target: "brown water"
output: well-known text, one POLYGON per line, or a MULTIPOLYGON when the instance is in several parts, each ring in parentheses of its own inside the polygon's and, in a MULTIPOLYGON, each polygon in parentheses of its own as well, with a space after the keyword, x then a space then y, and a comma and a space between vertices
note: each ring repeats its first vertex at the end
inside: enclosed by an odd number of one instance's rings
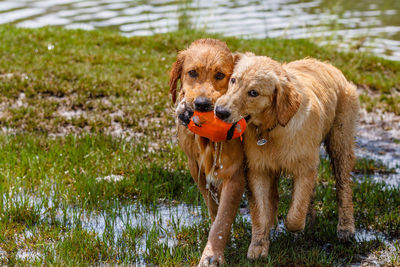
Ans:
POLYGON ((240 0, 236 1, 218 0, 212 1, 185 1, 155 0, 151 1, 101 0, 84 1, 74 0, 24 0, 4 1, 0 0, 0 24, 12 23, 22 27, 39 27, 47 25, 60 25, 70 28, 77 28, 90 29, 108 27, 113 28, 125 35, 131 36, 140 35, 149 35, 187 28, 194 28, 214 32, 222 33, 229 36, 241 36, 247 38, 281 37, 286 38, 310 38, 321 44, 332 43, 338 45, 340 49, 351 50, 369 51, 381 56, 394 60, 400 60, 400 0, 360 0, 356 1, 314 0, 305 1, 293 0, 247 1, 240 0))

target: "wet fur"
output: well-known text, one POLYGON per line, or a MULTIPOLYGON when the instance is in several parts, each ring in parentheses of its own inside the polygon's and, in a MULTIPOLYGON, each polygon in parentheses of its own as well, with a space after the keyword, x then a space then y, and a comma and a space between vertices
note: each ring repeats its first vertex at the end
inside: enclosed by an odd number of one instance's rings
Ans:
MULTIPOLYGON (((213 169, 214 156, 220 151, 215 151, 215 144, 207 139, 193 134, 177 118, 178 138, 179 144, 187 156, 190 172, 200 191, 208 208, 212 223, 207 243, 198 266, 212 266, 224 263, 224 249, 230 235, 230 231, 245 187, 245 181, 243 163, 244 154, 242 144, 238 139, 222 142, 222 153, 220 160, 223 168, 213 169), (217 192, 219 206, 213 198, 211 192, 207 188, 207 178, 212 191, 217 192)), ((182 118, 186 110, 193 110, 193 102, 198 97, 208 97, 213 103, 227 91, 229 79, 234 67, 233 56, 225 43, 212 39, 201 39, 192 43, 189 48, 180 52, 170 72, 170 90, 173 102, 179 101, 176 111, 178 117, 182 118), (194 68, 200 75, 195 79, 189 76, 188 72, 194 68), (218 72, 222 72, 227 76, 222 80, 216 80, 214 74, 218 72), (182 83, 178 98, 176 98, 179 79, 182 83)))
POLYGON ((248 54, 238 56, 232 78, 236 79, 235 83, 230 83, 228 92, 217 101, 216 105, 230 111, 232 115, 226 120, 233 121, 248 115, 252 116, 244 136, 244 144, 248 167, 248 182, 251 193, 250 204, 252 223, 252 240, 248 252, 248 257, 254 259, 268 254, 269 242, 269 232, 274 223, 276 216, 278 201, 278 178, 283 171, 293 177, 294 185, 291 205, 286 218, 285 224, 287 229, 294 232, 303 231, 318 172, 320 143, 324 142, 330 157, 336 182, 339 220, 337 228, 339 238, 347 239, 354 235, 354 226, 352 193, 350 175, 355 160, 354 147, 355 126, 358 117, 359 105, 355 86, 348 82, 340 71, 331 65, 311 58, 282 64, 267 57, 261 57, 248 54), (266 138, 269 142, 262 147, 256 144, 260 138, 266 138), (253 98, 247 93, 253 89, 259 91, 259 96, 253 98))

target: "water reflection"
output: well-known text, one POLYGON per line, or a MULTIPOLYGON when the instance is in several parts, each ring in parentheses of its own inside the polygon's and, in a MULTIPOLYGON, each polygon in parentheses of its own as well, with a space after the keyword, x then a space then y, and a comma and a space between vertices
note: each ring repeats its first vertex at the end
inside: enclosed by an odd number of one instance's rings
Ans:
POLYGON ((400 11, 400 0, 383 0, 378 4, 373 0, 348 1, 340 0, 315 0, 303 1, 295 0, 249 1, 240 0, 234 1, 221 0, 209 1, 180 1, 162 0, 144 1, 108 0, 85 1, 73 0, 36 0, 0 1, 0 24, 12 23, 25 27, 39 27, 47 25, 61 25, 71 28, 91 29, 105 27, 111 27, 128 36, 137 35, 149 35, 187 28, 195 28, 227 35, 257 38, 273 37, 296 38, 312 38, 321 43, 337 43, 342 49, 366 50, 391 59, 400 60, 400 19, 398 15, 400 11))

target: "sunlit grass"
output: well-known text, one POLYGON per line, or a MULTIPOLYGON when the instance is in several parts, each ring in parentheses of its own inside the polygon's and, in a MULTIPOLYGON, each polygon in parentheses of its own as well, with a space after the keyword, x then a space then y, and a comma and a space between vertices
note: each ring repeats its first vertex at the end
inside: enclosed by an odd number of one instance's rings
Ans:
MULTIPOLYGON (((130 263, 139 261, 159 265, 194 264, 198 259, 207 239, 209 223, 201 198, 184 165, 176 165, 168 170, 163 167, 166 163, 164 158, 155 156, 140 165, 130 165, 129 162, 138 161, 144 155, 129 142, 101 135, 73 136, 54 138, 27 134, 2 136, 3 147, 0 152, 0 169, 9 176, 2 176, 2 195, 0 223, 2 247, 9 255, 5 263, 22 262, 16 255, 22 248, 40 252, 39 261, 71 265, 101 262, 130 263), (178 201, 196 205, 203 205, 202 214, 204 220, 187 226, 182 226, 179 219, 160 217, 157 205, 178 201), (133 203, 146 205, 150 217, 155 216, 154 224, 148 225, 134 223, 135 209, 125 209, 133 203), (98 232, 99 228, 88 229, 84 222, 90 212, 105 220, 104 230, 98 232), (118 182, 96 181, 96 177, 103 177, 111 173, 123 174, 125 178, 118 182), (27 230, 37 233, 34 238, 22 239, 27 230), (176 241, 171 248, 165 242, 158 242, 164 238, 176 241), (161 225, 166 219, 171 220, 168 224, 172 228, 168 230, 161 225), (117 225, 119 218, 132 218, 123 220, 123 225, 117 225), (21 245, 15 241, 15 236, 23 240, 21 245), (25 161, 15 161, 22 154, 25 161), (39 158, 44 162, 38 165, 39 158), (123 229, 121 234, 118 229, 123 229)), ((347 263, 357 260, 358 256, 385 246, 379 239, 375 240, 342 244, 336 239, 337 209, 335 188, 328 161, 322 158, 315 202, 317 217, 314 227, 297 236, 283 232, 272 239, 270 257, 265 261, 261 261, 257 264, 312 264, 333 265, 340 262, 347 263)), ((398 237, 400 233, 400 219, 398 212, 400 197, 398 189, 384 189, 384 185, 366 181, 354 185, 356 228, 379 231, 393 237, 398 237)), ((232 238, 226 250, 228 263, 249 264, 245 258, 251 235, 251 223, 238 216, 232 234, 232 238)), ((283 221, 288 209, 291 195, 291 179, 282 178, 280 184, 279 220, 283 221)), ((382 166, 369 161, 360 160, 357 165, 360 173, 365 175, 382 166)), ((138 208, 138 212, 146 212, 138 208)))
MULTIPOLYGON (((349 79, 376 92, 380 98, 360 98, 364 104, 373 109, 377 100, 382 108, 399 113, 396 100, 389 92, 400 87, 400 64, 364 54, 341 53, 329 48, 317 46, 306 40, 244 40, 186 31, 148 37, 127 38, 107 31, 70 31, 59 28, 21 29, 9 26, 0 26, 0 125, 3 129, 0 137, 0 264, 17 265, 49 265, 144 264, 165 266, 196 265, 206 242, 210 223, 201 196, 186 167, 186 157, 176 143, 175 123, 168 93, 168 72, 177 52, 197 38, 212 36, 225 40, 233 51, 251 51, 283 61, 289 61, 309 56, 329 61, 343 70, 349 79), (173 212, 183 207, 189 216, 188 223, 173 212), (111 175, 117 177, 115 181, 104 179, 111 175)), ((381 239, 343 244, 336 239, 337 210, 335 186, 328 160, 321 159, 315 204, 317 219, 313 228, 307 228, 304 233, 293 235, 284 231, 272 237, 270 255, 267 259, 251 263, 245 258, 251 235, 251 226, 247 215, 238 215, 225 253, 228 266, 298 265, 303 266, 327 266, 357 262, 361 256, 386 247, 381 239)), ((400 194, 398 189, 388 189, 382 184, 373 183, 368 177, 376 172, 389 174, 393 171, 381 163, 361 158, 354 169, 358 179, 353 186, 357 229, 376 231, 395 239, 400 237, 400 194)), ((284 221, 291 198, 291 179, 282 178, 280 184, 279 221, 284 221)), ((399 259, 393 258, 394 265, 399 264, 399 259)))

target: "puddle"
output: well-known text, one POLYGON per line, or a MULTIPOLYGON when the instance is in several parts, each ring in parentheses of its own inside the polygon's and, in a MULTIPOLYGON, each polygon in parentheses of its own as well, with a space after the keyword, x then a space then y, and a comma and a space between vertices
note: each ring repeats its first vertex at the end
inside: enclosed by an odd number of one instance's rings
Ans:
POLYGON ((114 244, 109 244, 113 246, 121 246, 120 241, 124 242, 122 238, 128 227, 132 228, 139 227, 144 229, 144 233, 136 239, 136 244, 135 251, 138 256, 135 262, 135 266, 147 266, 144 256, 148 249, 147 243, 151 235, 151 230, 158 233, 157 243, 165 245, 170 249, 178 244, 175 230, 181 228, 198 224, 204 219, 202 215, 200 206, 196 206, 184 204, 168 205, 160 204, 150 209, 139 205, 133 204, 131 205, 125 205, 112 211, 97 213, 93 212, 89 213, 83 212, 80 218, 80 223, 83 229, 91 232, 95 232, 101 238, 105 235, 112 235, 114 239, 114 244), (113 217, 112 222, 110 222, 110 217, 113 217), (114 230, 109 231, 110 228, 114 230))
MULTIPOLYGON (((139 205, 134 204, 130 205, 124 205, 119 209, 114 211, 115 213, 114 221, 112 222, 114 229, 114 238, 116 242, 128 225, 132 227, 141 226, 148 230, 155 226, 159 227, 164 230, 166 235, 174 233, 173 227, 180 228, 186 226, 190 226, 199 222, 204 219, 201 214, 201 207, 184 204, 170 205, 165 205, 161 204, 151 209, 139 205)), ((87 230, 96 232, 101 238, 105 232, 108 225, 109 215, 110 211, 102 213, 85 213, 80 217, 80 221, 83 228, 87 230)))
MULTIPOLYGON (((204 211, 198 206, 183 204, 160 204, 156 206, 145 207, 137 204, 131 204, 125 205, 115 204, 114 207, 105 211, 88 211, 84 209, 71 207, 63 208, 56 208, 56 220, 62 222, 66 220, 68 225, 73 229, 78 225, 87 231, 96 233, 99 238, 104 241, 106 246, 118 247, 125 242, 123 238, 127 233, 127 229, 131 229, 139 227, 144 232, 135 237, 136 242, 135 251, 138 256, 134 266, 147 266, 144 257, 147 251, 147 242, 149 242, 152 231, 157 233, 157 242, 166 246, 171 249, 178 244, 178 240, 176 236, 176 230, 201 223, 204 219, 204 211)), ((389 240, 383 233, 362 229, 358 229, 355 236, 357 242, 366 242, 380 239, 386 246, 385 250, 375 251, 366 256, 360 256, 361 261, 351 266, 364 266, 363 263, 368 262, 376 262, 380 264, 388 262, 398 252, 395 244, 396 240, 389 240)), ((27 202, 33 206, 40 207, 41 218, 45 221, 48 217, 47 210, 56 207, 51 197, 43 199, 35 197, 30 197, 21 193, 13 196, 8 200, 14 203, 27 202)), ((42 253, 20 245, 16 255, 18 259, 30 262, 43 258, 42 253)), ((272 241, 277 239, 282 234, 287 232, 283 221, 280 221, 277 227, 271 231, 270 237, 272 241)), ((35 229, 31 230, 27 229, 15 240, 19 244, 23 244, 25 240, 35 235, 35 229)), ((250 215, 247 208, 241 208, 239 211, 241 218, 245 221, 251 223, 250 215)), ((6 260, 7 256, 6 252, 0 248, 0 259, 6 260)), ((327 243, 322 249, 328 249, 332 245, 327 243)), ((7 195, 2 195, 5 201, 7 195)))
MULTIPOLYGON (((356 156, 359 158, 368 158, 382 163, 390 169, 392 169, 395 173, 385 174, 377 173, 367 176, 376 182, 381 182, 385 183, 387 187, 400 188, 400 116, 394 115, 396 114, 379 111, 372 113, 368 113, 363 109, 360 114, 360 121, 357 133, 357 141, 356 156)), ((363 179, 366 177, 359 177, 359 179, 363 179)))
POLYGON ((54 1, 38 0, 0 1, 0 24, 13 23, 22 27, 40 27, 48 25, 59 25, 68 28, 79 28, 89 30, 97 28, 111 27, 118 30, 123 35, 131 36, 150 35, 184 29, 194 28, 211 32, 217 32, 229 36, 241 36, 247 38, 281 37, 294 39, 303 38, 312 38, 323 44, 335 43, 343 50, 355 49, 361 51, 369 51, 381 56, 395 60, 400 60, 400 21, 398 17, 400 10, 400 6, 389 0, 384 0, 377 5, 369 0, 352 1, 318 0, 301 1, 297 0, 280 0, 267 2, 259 1, 229 1, 225 0, 209 1, 174 1, 170 0, 160 1, 92 0, 79 1, 75 0, 60 0, 54 1))
POLYGON ((43 255, 42 254, 37 252, 38 251, 29 250, 23 251, 25 250, 19 250, 16 255, 16 259, 17 258, 24 261, 35 261, 43 257, 43 255))
POLYGON ((351 264, 350 267, 380 266, 395 266, 392 261, 397 258, 397 262, 400 257, 399 252, 399 248, 395 246, 399 246, 399 240, 390 241, 381 233, 372 231, 362 230, 358 230, 356 233, 356 240, 359 242, 375 240, 379 240, 378 239, 384 243, 386 247, 381 250, 372 251, 366 255, 356 255, 360 259, 359 262, 351 264))
MULTIPOLYGON (((386 189, 395 188, 400 188, 400 116, 387 112, 383 112, 379 110, 375 112, 368 112, 365 110, 360 110, 360 120, 357 128, 355 152, 357 159, 369 159, 374 161, 383 166, 388 171, 378 171, 374 173, 362 174, 354 174, 356 181, 361 182, 367 179, 377 183, 384 183, 386 189)), ((327 153, 324 147, 321 145, 320 153, 321 157, 327 158, 327 153)))
POLYGON ((378 240, 378 239, 382 241, 387 245, 391 244, 390 243, 388 239, 387 239, 385 235, 379 232, 366 230, 364 229, 360 229, 362 230, 357 230, 355 234, 355 238, 357 242, 366 242, 374 240, 378 240))
POLYGON ((7 252, 5 251, 0 247, 0 260, 6 260, 7 258, 7 252))
MULTIPOLYGON (((105 211, 88 211, 84 209, 71 207, 62 208, 58 206, 56 209, 56 220, 64 223, 73 229, 78 225, 89 232, 93 232, 109 246, 120 246, 127 229, 132 229, 137 228, 143 229, 143 234, 137 237, 135 250, 139 257, 135 264, 141 266, 146 266, 143 256, 147 250, 146 243, 153 230, 159 234, 157 239, 159 244, 163 244, 170 248, 178 244, 178 240, 175 235, 177 230, 190 226, 198 224, 204 219, 201 206, 197 206, 185 204, 159 204, 156 206, 144 206, 137 204, 132 204, 126 205, 116 204, 114 207, 105 211)), ((3 201, 10 203, 28 203, 29 206, 40 207, 41 220, 50 220, 48 210, 55 207, 55 204, 51 197, 45 199, 29 196, 21 193, 11 196, 6 200, 7 196, 3 194, 3 201)), ((36 234, 36 229, 31 230, 27 229, 18 237, 16 237, 16 242, 20 245, 15 257, 21 260, 34 261, 44 257, 40 252, 29 249, 24 246, 24 240, 29 238, 36 234)), ((7 259, 7 253, 0 247, 0 259, 7 259)), ((111 183, 114 178, 110 178, 111 183)))
POLYGON ((118 182, 124 179, 124 176, 120 175, 116 175, 112 174, 113 175, 110 175, 102 177, 98 177, 96 178, 96 182, 106 181, 107 182, 118 182))

